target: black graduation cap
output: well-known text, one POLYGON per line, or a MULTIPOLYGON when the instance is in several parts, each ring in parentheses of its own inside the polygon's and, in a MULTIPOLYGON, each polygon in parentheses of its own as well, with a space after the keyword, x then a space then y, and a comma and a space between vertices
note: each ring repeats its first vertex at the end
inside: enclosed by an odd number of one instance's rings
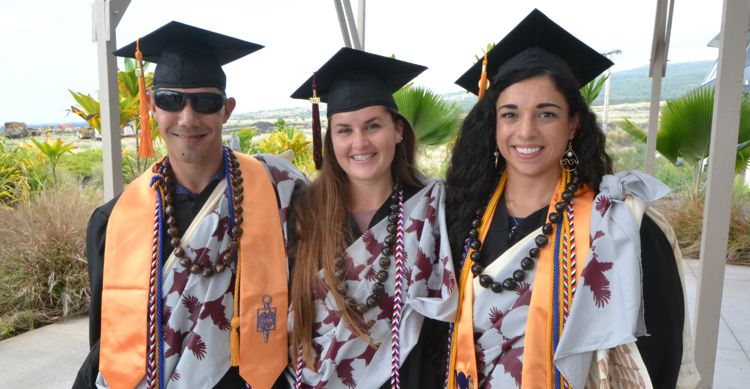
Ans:
MULTIPOLYGON (((313 104, 313 149, 316 168, 320 168, 322 161, 322 146, 317 102, 327 103, 327 113, 329 117, 336 113, 353 111, 370 106, 381 105, 397 111, 398 108, 393 97, 394 93, 428 68, 423 66, 350 48, 342 48, 335 54, 290 96, 296 99, 310 99, 313 104)), ((412 131, 407 119, 402 117, 407 130, 412 131)))
POLYGON ((221 66, 263 48, 263 46, 178 22, 172 21, 134 42, 115 51, 114 55, 122 57, 135 58, 138 45, 145 61, 152 62, 157 64, 154 75, 153 88, 168 88, 215 87, 223 90, 226 86, 226 77, 221 66))
MULTIPOLYGON (((584 43, 558 25, 537 9, 535 9, 487 53, 487 74, 492 79, 503 73, 540 64, 555 67, 563 71, 570 72, 578 82, 580 87, 588 83, 608 68, 612 66, 613 62, 584 43)), ((472 93, 478 94, 480 77, 482 72, 482 60, 480 60, 458 79, 455 83, 472 93)))
POLYGON ((290 96, 296 99, 307 99, 313 97, 313 78, 316 82, 316 92, 321 102, 327 103, 327 115, 357 110, 368 106, 381 105, 397 109, 392 94, 428 68, 423 66, 350 48, 342 48, 333 56, 290 96))

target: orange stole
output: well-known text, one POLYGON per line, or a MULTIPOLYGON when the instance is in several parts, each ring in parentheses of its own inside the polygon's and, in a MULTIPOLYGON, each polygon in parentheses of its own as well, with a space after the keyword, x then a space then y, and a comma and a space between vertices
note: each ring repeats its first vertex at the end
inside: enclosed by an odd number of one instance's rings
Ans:
MULTIPOLYGON (((244 210, 243 234, 240 239, 240 266, 244 270, 240 283, 240 375, 257 388, 270 388, 287 362, 287 276, 284 243, 276 194, 263 165, 254 158, 237 153, 243 178, 244 210), (263 334, 256 331, 257 309, 263 308, 262 297, 267 294, 272 297, 272 307, 276 307, 276 329, 270 332, 268 342, 264 342, 263 334)), ((102 298, 102 316, 100 352, 100 371, 111 388, 134 388, 145 375, 148 295, 156 193, 149 185, 153 173, 150 169, 127 187, 118 200, 112 212, 107 227, 102 298)))
MULTIPOLYGON (((522 388, 552 388, 554 381, 552 330, 552 303, 553 257, 556 231, 550 237, 550 241, 541 251, 537 265, 525 334, 522 376, 522 388)), ((456 372, 463 372, 470 376, 470 387, 478 387, 477 379, 478 375, 473 338, 473 319, 468 319, 473 313, 473 277, 470 269, 471 261, 467 259, 461 274, 461 298, 458 311, 450 364, 448 388, 453 389, 459 387, 456 383, 456 372)), ((589 234, 591 210, 594 194, 587 188, 583 187, 577 191, 573 202, 576 249, 576 283, 579 279, 589 250, 589 234)), ((484 240, 504 185, 504 176, 492 197, 483 217, 479 233, 481 242, 484 240)), ((559 194, 551 199, 548 214, 554 210, 554 205, 560 201, 559 194)))
MULTIPOLYGON (((550 237, 550 241, 541 251, 532 289, 533 291, 526 324, 522 374, 522 388, 552 388, 554 383, 553 349, 552 334, 553 318, 552 305, 553 283, 553 254, 555 246, 555 232, 550 237)), ((576 253, 576 286, 578 282, 586 261, 590 245, 589 233, 591 212, 594 195, 587 187, 579 189, 573 201, 576 253)), ((553 199, 549 209, 554 211, 554 203, 560 200, 553 199)))

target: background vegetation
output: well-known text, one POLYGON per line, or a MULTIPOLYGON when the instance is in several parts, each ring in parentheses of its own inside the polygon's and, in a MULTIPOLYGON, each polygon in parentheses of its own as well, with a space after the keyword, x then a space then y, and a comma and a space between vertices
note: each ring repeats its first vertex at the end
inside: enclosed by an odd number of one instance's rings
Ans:
MULTIPOLYGON (((101 203, 102 173, 102 151, 97 141, 80 141, 71 133, 58 132, 31 139, 10 140, 0 137, 0 246, 0 339, 68 316, 86 313, 89 300, 84 244, 87 221, 94 208, 101 203)), ((706 148, 676 146, 668 139, 689 140, 696 145, 705 145, 709 131, 686 126, 677 121, 674 130, 661 128, 657 149, 678 151, 657 156, 655 175, 671 187, 673 193, 655 205, 667 216, 675 230, 686 258, 697 258, 699 254, 703 213, 706 148), (667 131, 683 131, 680 135, 670 137, 667 131)), ((410 121, 419 140, 418 167, 427 177, 444 178, 455 136, 463 116, 475 102, 476 96, 466 94, 438 95, 426 89, 409 85, 397 94, 396 99, 402 113, 410 121)), ((309 109, 295 108, 287 111, 238 114, 224 129, 227 144, 247 153, 284 153, 308 176, 315 176, 309 132, 309 109)), ((610 125, 607 131, 607 147, 617 170, 644 170, 645 148, 641 135, 647 126, 648 104, 630 103, 610 106, 610 125), (629 125, 623 125, 623 119, 629 119, 629 125)), ((750 265, 750 192, 739 175, 735 183, 727 262, 750 265)), ((671 101, 663 106, 680 107, 686 105, 678 100, 702 80, 711 63, 669 64, 664 87, 666 97, 671 101)), ((650 86, 643 68, 615 74, 612 80, 613 104, 647 100, 650 86)), ((123 139, 122 171, 126 182, 130 182, 158 157, 165 154, 164 146, 158 139, 158 128, 154 127, 156 157, 145 160, 137 157, 137 139, 129 136, 123 139)), ((137 127, 138 115, 133 115, 133 69, 130 63, 120 74, 120 95, 129 100, 121 109, 121 128, 137 127)), ((98 100, 72 91, 76 105, 70 109, 95 127, 98 123, 98 100)), ((593 102, 595 112, 601 115, 602 82, 588 86, 586 94, 593 102)), ((686 107, 704 117, 712 109, 699 102, 703 108, 686 107)), ((742 153, 744 149, 738 149, 738 162, 742 153)))

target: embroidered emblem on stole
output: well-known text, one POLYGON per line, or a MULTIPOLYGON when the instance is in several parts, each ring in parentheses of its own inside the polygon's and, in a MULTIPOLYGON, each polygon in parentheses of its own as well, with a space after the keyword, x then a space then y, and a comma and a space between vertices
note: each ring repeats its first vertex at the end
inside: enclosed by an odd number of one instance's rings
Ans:
POLYGON ((272 296, 268 294, 265 294, 262 299, 263 307, 256 310, 257 314, 257 325, 256 332, 263 333, 264 342, 267 343, 270 331, 276 331, 276 307, 271 307, 272 300, 272 296))

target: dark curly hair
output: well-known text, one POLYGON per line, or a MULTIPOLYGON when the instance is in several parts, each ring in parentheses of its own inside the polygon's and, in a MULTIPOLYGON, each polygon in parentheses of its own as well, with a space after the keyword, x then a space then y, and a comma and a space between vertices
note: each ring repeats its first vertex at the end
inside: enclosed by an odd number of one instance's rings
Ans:
POLYGON ((505 166, 505 159, 500 155, 496 168, 494 152, 496 145, 496 102, 500 95, 507 87, 524 80, 540 76, 549 77, 564 96, 569 106, 569 117, 579 116, 580 126, 576 131, 572 143, 573 148, 580 161, 578 171, 581 182, 597 192, 603 176, 612 172, 612 162, 605 150, 605 136, 598 125, 595 116, 579 91, 578 82, 566 72, 539 65, 510 71, 499 75, 495 78, 483 97, 473 108, 465 118, 452 152, 451 163, 447 172, 446 213, 450 242, 456 263, 463 259, 464 243, 477 210, 485 206, 496 186, 501 172, 505 166))

